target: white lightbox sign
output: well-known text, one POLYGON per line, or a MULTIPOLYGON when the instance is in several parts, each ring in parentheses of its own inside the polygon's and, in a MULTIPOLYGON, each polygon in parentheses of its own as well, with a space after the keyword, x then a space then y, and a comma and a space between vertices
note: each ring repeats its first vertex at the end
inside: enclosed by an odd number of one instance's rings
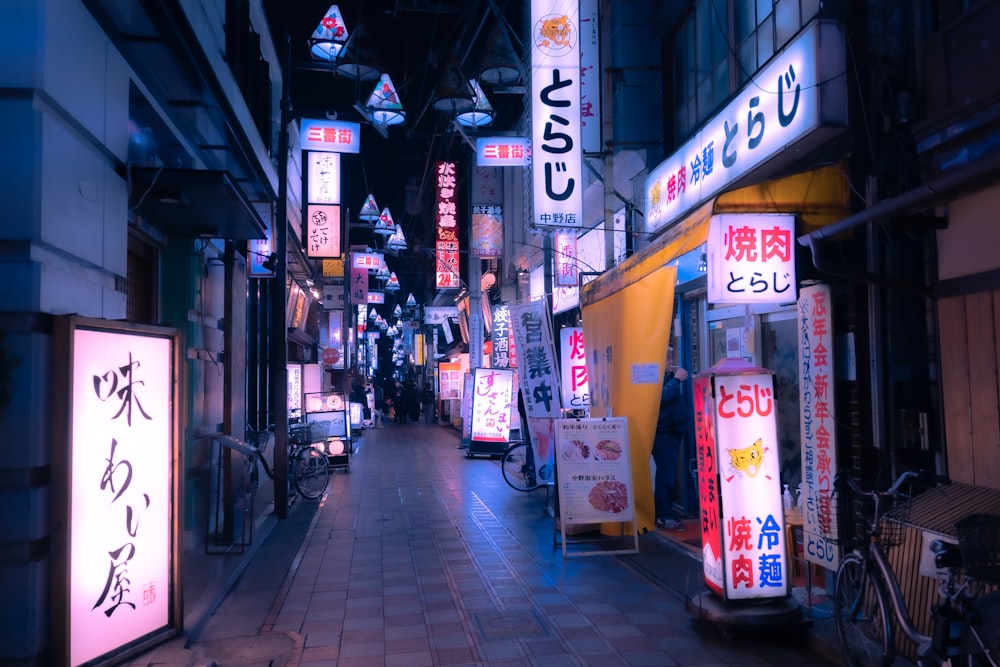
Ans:
POLYGON ((318 151, 344 153, 358 153, 360 149, 360 124, 351 122, 310 119, 300 119, 300 141, 301 149, 305 151, 318 151))
POLYGON ((579 0, 531 0, 531 83, 533 208, 535 225, 542 227, 580 227, 583 223, 582 143, 581 134, 580 39, 579 0))
POLYGON ((307 224, 306 253, 309 258, 326 257, 339 258, 342 252, 341 243, 341 217, 339 205, 326 205, 308 204, 307 209, 307 224))
POLYGON ((56 552, 54 581, 62 581, 56 594, 60 599, 53 632, 66 654, 54 657, 61 664, 79 665, 120 655, 124 646, 165 633, 179 622, 177 517, 178 471, 183 469, 178 460, 177 334, 173 330, 68 317, 57 321, 57 342, 64 351, 58 366, 66 375, 62 393, 53 400, 58 445, 55 453, 65 463, 54 477, 54 494, 64 516, 56 518, 55 543, 62 545, 56 552))
POLYGON ((307 199, 308 203, 329 204, 341 204, 341 175, 340 154, 319 152, 308 152, 308 180, 307 199))
POLYGON ((790 303, 796 301, 796 274, 794 256, 795 239, 794 235, 795 219, 794 215, 762 214, 726 214, 713 217, 710 222, 707 245, 708 281, 708 303, 790 303))
POLYGON ((651 171, 645 182, 645 216, 647 233, 656 232, 741 179, 762 164, 821 127, 842 127, 846 122, 846 97, 839 99, 834 89, 843 86, 844 70, 843 39, 838 27, 829 23, 817 23, 808 28, 761 70, 727 106, 675 152, 651 171))

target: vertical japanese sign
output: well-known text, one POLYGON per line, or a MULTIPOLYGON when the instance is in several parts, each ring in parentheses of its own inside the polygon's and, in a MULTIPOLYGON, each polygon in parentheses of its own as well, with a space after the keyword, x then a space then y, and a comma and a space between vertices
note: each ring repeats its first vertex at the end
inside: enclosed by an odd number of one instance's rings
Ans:
POLYGON ((587 153, 600 153, 603 149, 601 138, 601 89, 599 4, 597 0, 580 0, 579 5, 580 22, 581 106, 581 131, 583 151, 587 153))
POLYGON ((788 593, 787 560, 779 469, 779 458, 773 395, 773 373, 746 364, 747 371, 737 374, 715 375, 715 398, 713 418, 716 440, 716 460, 719 464, 720 499, 722 511, 724 599, 743 599, 781 597, 788 593))
POLYGON ((533 210, 535 225, 542 227, 580 227, 583 222, 583 197, 581 132, 580 39, 579 0, 531 0, 531 82, 533 210))
POLYGON ((472 236, 470 251, 472 256, 482 258, 494 258, 503 256, 503 220, 502 207, 498 205, 481 204, 472 206, 471 222, 472 236))
POLYGON ((511 326, 514 336, 516 354, 519 361, 518 375, 521 393, 534 452, 539 480, 548 483, 554 480, 554 430, 553 420, 562 415, 562 408, 558 384, 559 380, 558 367, 551 322, 544 299, 511 306, 511 326))
POLYGON ((128 644, 165 633, 179 622, 180 600, 177 590, 178 522, 174 505, 179 493, 177 471, 183 468, 178 459, 178 336, 173 330, 133 325, 109 326, 107 322, 66 317, 57 322, 60 371, 65 371, 64 391, 54 400, 54 423, 59 424, 55 455, 65 464, 54 467, 54 495, 58 515, 54 532, 56 572, 52 581, 63 581, 56 593, 64 599, 55 606, 54 635, 67 634, 57 642, 68 654, 56 657, 61 664, 77 665, 108 657, 128 644))
POLYGON ((712 392, 712 377, 706 373, 695 377, 693 383, 693 399, 695 419, 695 437, 698 478, 698 493, 702 550, 703 572, 706 585, 718 595, 723 595, 724 584, 721 527, 721 510, 719 498, 719 468, 716 454, 715 427, 712 392))
POLYGON ((836 472, 837 450, 834 423, 835 410, 834 399, 832 316, 829 287, 821 283, 801 288, 798 304, 800 416, 802 459, 802 473, 804 556, 807 561, 835 570, 839 565, 839 550, 836 545, 840 534, 831 497, 836 472))
POLYGON ((555 285, 561 287, 575 287, 578 283, 577 248, 577 237, 575 232, 565 231, 557 231, 554 236, 555 285))
POLYGON ((264 267, 264 262, 268 260, 273 251, 272 241, 270 234, 270 227, 267 230, 267 238, 263 239, 252 239, 248 241, 248 256, 247 260, 249 277, 256 278, 270 278, 274 277, 275 273, 273 268, 269 269, 264 267))
POLYGON ((352 261, 350 270, 349 301, 350 305, 367 305, 369 302, 369 269, 364 266, 352 261))
POLYGON ((589 407, 590 397, 583 329, 579 327, 562 327, 560 331, 560 344, 562 377, 561 388, 563 405, 572 410, 585 410, 589 407))
POLYGON ((340 199, 341 195, 340 180, 341 176, 339 152, 327 152, 334 149, 325 144, 321 149, 307 152, 307 163, 305 171, 306 185, 306 214, 305 251, 307 256, 318 258, 340 257, 342 252, 341 239, 340 199))
POLYGON ((514 402, 513 371, 487 368, 476 368, 474 372, 472 398, 471 441, 504 442, 509 441, 511 408, 514 402))
POLYGON ((458 205, 457 199, 455 162, 437 162, 435 171, 436 199, 435 205, 436 235, 436 289, 460 288, 459 265, 458 205))
POLYGON ((493 310, 492 330, 491 334, 492 344, 491 367, 499 369, 507 369, 517 366, 512 362, 514 358, 511 342, 510 312, 508 304, 498 304, 493 310))
POLYGON ((708 275, 708 302, 715 303, 789 303, 795 300, 794 216, 788 215, 727 214, 714 216, 710 222, 707 245, 708 275))

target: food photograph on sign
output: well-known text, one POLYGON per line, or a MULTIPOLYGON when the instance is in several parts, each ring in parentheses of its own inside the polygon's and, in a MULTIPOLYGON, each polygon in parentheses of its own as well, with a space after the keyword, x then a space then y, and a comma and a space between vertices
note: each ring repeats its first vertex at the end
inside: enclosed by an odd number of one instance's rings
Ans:
POLYGON ((634 513, 627 435, 624 419, 566 419, 556 421, 557 446, 556 444, 560 506, 564 517, 571 522, 627 521, 633 519, 634 513))

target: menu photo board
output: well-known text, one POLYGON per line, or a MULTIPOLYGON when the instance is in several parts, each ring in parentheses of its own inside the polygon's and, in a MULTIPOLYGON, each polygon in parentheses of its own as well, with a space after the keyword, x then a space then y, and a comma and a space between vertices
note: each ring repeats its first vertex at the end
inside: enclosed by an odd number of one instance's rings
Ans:
POLYGON ((555 419, 555 452, 560 518, 560 528, 563 534, 563 555, 567 556, 566 525, 618 522, 631 524, 632 548, 624 550, 602 549, 593 553, 634 553, 638 551, 638 537, 634 528, 635 510, 629 450, 627 418, 555 419))
POLYGON ((52 608, 53 663, 68 665, 98 665, 121 661, 177 634, 181 628, 181 610, 179 513, 181 461, 179 439, 180 338, 174 329, 67 316, 55 320, 52 431, 52 459, 62 463, 52 467, 52 608))

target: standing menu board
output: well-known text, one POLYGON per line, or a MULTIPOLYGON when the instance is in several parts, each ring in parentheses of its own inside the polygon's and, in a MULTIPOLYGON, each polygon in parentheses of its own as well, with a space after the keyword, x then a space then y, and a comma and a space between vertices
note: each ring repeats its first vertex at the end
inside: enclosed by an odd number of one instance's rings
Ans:
MULTIPOLYGON (((563 555, 567 556, 565 532, 567 525, 610 522, 631 523, 635 520, 634 497, 630 463, 627 418, 562 419, 555 420, 556 445, 555 449, 560 515, 560 528, 563 534, 563 555)), ((603 550, 587 553, 636 553, 638 549, 638 538, 633 525, 631 529, 634 547, 627 550, 603 550)))

